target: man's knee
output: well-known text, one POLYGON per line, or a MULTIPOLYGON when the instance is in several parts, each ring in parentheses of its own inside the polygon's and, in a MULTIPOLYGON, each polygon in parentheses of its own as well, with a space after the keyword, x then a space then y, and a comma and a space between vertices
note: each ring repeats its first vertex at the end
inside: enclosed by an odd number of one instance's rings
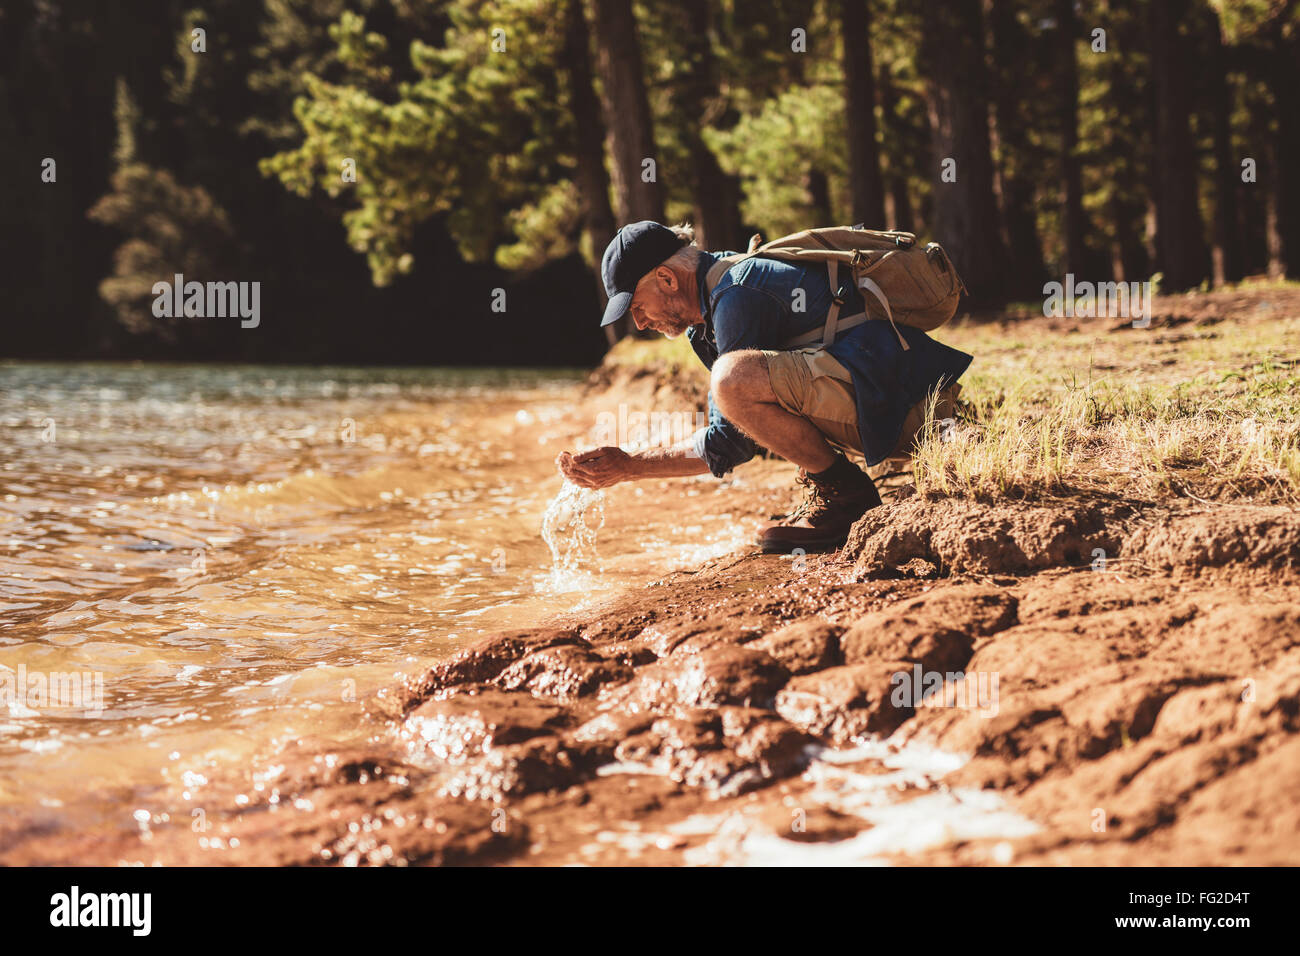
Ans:
POLYGON ((760 387, 767 384, 767 369, 765 356, 757 349, 725 353, 716 360, 712 369, 710 386, 714 400, 725 416, 730 408, 733 412, 739 406, 763 400, 763 392, 771 389, 760 387))

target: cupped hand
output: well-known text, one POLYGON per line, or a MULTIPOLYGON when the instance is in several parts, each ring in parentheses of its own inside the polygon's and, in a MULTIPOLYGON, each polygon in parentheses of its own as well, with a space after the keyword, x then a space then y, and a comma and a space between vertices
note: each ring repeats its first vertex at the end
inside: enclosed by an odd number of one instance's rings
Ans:
POLYGON ((632 477, 632 457, 618 447, 606 446, 575 455, 563 451, 556 459, 557 466, 565 478, 582 487, 597 489, 607 487, 632 477))

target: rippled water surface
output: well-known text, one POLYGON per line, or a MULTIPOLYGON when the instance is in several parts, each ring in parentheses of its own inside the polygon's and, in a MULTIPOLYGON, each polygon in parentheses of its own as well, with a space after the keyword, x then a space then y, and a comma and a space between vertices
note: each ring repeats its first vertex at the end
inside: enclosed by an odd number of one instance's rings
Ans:
MULTIPOLYGON (((360 732, 357 697, 490 629, 529 624, 590 597, 554 586, 549 552, 540 535, 543 514, 562 486, 550 461, 583 427, 573 416, 576 375, 551 372, 34 364, 0 365, 0 666, 12 692, 0 707, 0 805, 58 805, 88 790, 119 795, 99 802, 105 813, 125 812, 141 788, 197 780, 208 771, 305 735, 343 739, 360 732)), ((661 515, 638 524, 632 511, 620 558, 603 568, 593 592, 661 573, 670 552, 684 562, 733 547, 723 514, 716 529, 689 528, 698 554, 685 554, 661 515)))

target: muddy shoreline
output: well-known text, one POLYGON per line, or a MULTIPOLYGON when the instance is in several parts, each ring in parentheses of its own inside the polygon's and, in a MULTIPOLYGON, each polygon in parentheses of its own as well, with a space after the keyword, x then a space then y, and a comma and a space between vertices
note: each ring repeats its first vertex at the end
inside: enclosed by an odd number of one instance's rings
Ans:
MULTIPOLYGON (((306 739, 240 774, 203 781, 185 792, 159 790, 126 826, 69 834, 50 808, 0 822, 0 861, 10 864, 319 865, 798 863, 1159 865, 1296 864, 1300 857, 1300 512, 1283 505, 1090 498, 1012 501, 920 498, 899 478, 885 482, 887 505, 864 516, 841 553, 794 558, 740 551, 531 629, 495 634, 358 703, 370 742, 345 751, 306 739)), ((683 523, 720 503, 757 520, 785 509, 791 468, 761 461, 749 477, 720 487, 718 499, 680 497, 683 523)), ((586 402, 690 400, 694 386, 650 372, 605 374, 585 390, 586 402)))

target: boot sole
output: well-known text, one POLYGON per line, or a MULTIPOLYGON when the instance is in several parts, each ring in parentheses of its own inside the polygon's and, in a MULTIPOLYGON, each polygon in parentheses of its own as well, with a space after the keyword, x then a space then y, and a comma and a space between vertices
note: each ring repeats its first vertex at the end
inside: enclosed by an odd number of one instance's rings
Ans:
POLYGON ((769 541, 759 538, 758 543, 761 553, 768 554, 792 554, 797 550, 802 550, 805 554, 824 553, 835 550, 843 546, 847 539, 847 534, 834 540, 827 539, 796 543, 785 541, 769 541))

